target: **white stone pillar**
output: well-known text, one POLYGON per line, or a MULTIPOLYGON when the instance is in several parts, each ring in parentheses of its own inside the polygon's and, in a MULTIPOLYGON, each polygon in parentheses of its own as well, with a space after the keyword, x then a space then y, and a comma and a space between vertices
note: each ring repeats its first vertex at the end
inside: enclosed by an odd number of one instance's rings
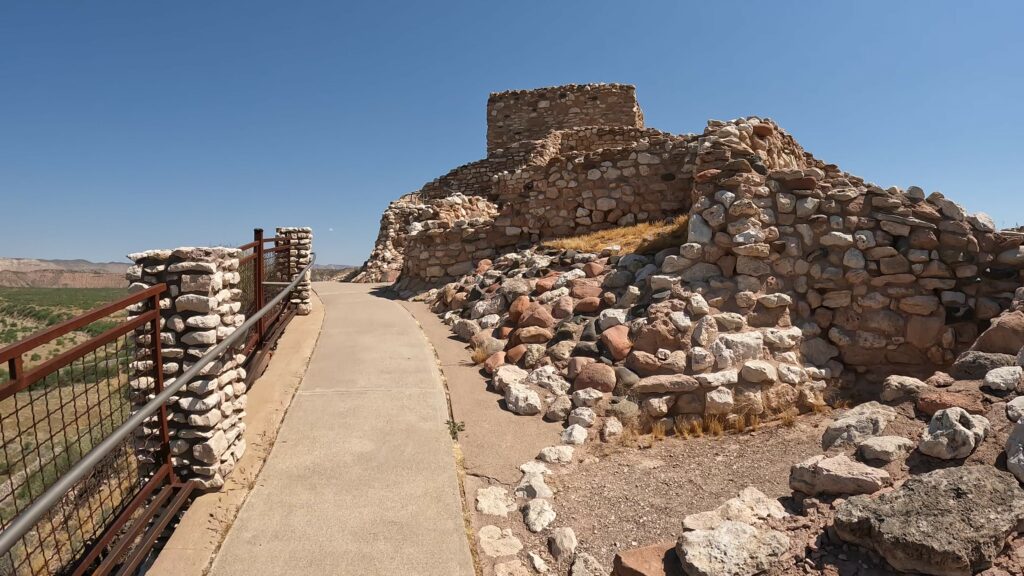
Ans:
MULTIPOLYGON (((240 312, 242 291, 238 287, 240 250, 232 248, 181 248, 173 250, 154 250, 128 255, 136 263, 127 274, 131 290, 140 290, 165 282, 169 289, 161 298, 161 368, 165 384, 178 377, 218 343, 233 333, 246 320, 240 312)), ((245 370, 240 366, 246 357, 230 350, 204 368, 200 374, 176 394, 168 405, 168 415, 172 464, 180 478, 195 480, 203 488, 219 488, 247 447, 243 436, 246 401, 245 370)), ((151 339, 148 328, 140 328, 135 336, 139 346, 131 383, 137 406, 153 398, 155 391, 155 369, 153 365, 151 339)), ((151 459, 159 446, 158 436, 152 434, 156 418, 141 433, 135 448, 141 460, 151 459)), ((130 312, 143 313, 148 307, 143 304, 130 312)))
MULTIPOLYGON (((306 227, 278 227, 276 236, 285 238, 284 242, 289 247, 282 259, 286 257, 287 265, 286 269, 288 279, 292 280, 311 262, 312 242, 312 228, 306 227)), ((298 315, 308 315, 312 309, 310 294, 311 288, 311 273, 307 272, 290 296, 290 303, 296 306, 298 315)))

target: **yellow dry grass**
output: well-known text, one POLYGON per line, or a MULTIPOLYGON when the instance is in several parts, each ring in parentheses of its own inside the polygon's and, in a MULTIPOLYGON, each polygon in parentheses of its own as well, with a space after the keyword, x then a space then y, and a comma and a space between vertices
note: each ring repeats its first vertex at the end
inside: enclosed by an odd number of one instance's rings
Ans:
POLYGON ((673 218, 661 221, 640 223, 632 226, 620 226, 586 234, 547 241, 543 245, 555 248, 597 253, 610 246, 620 245, 620 254, 635 253, 654 253, 666 248, 677 247, 686 242, 688 214, 683 214, 673 218))

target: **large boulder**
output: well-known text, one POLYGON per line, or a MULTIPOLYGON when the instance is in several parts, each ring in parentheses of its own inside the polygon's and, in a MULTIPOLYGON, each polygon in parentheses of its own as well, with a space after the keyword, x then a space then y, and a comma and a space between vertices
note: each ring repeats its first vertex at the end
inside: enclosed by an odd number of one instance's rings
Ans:
POLYGON ((1016 365, 1016 356, 1010 354, 986 352, 971 350, 960 355, 955 362, 950 372, 953 377, 960 380, 981 380, 991 371, 1000 367, 1016 365))
POLYGON ((927 429, 922 432, 922 437, 918 447, 919 451, 925 454, 936 458, 948 460, 965 458, 970 455, 989 433, 990 423, 985 417, 971 414, 962 408, 954 407, 936 412, 932 417, 927 429))
POLYGON ((842 540, 874 550, 900 571, 946 576, 969 575, 987 568, 1004 547, 1007 538, 1024 518, 1024 492, 1013 477, 990 466, 964 466, 944 469, 909 478, 899 489, 876 497, 854 496, 838 507, 835 519, 835 530, 842 540))
POLYGON ((994 319, 990 327, 978 337, 971 349, 975 351, 1015 355, 1024 347, 1024 312, 1015 311, 1006 313, 994 319))
POLYGON ((791 468, 789 483, 792 489, 812 496, 827 495, 871 494, 891 484, 892 480, 887 472, 849 459, 846 455, 841 454, 831 457, 817 455, 795 465, 791 468))
POLYGON ((786 534, 767 528, 758 528, 742 522, 725 521, 714 529, 685 532, 678 540, 676 550, 684 571, 689 576, 749 576, 766 571, 773 566, 789 548, 790 542, 786 534))
POLYGON ((1019 481, 1024 482, 1024 422, 1018 422, 1013 428, 1005 444, 1005 451, 1007 459, 1007 468, 1019 481))
POLYGON ((897 415, 894 408, 872 401, 857 406, 840 415, 840 417, 828 425, 822 437, 822 447, 827 450, 834 447, 855 446, 867 438, 879 435, 897 415))

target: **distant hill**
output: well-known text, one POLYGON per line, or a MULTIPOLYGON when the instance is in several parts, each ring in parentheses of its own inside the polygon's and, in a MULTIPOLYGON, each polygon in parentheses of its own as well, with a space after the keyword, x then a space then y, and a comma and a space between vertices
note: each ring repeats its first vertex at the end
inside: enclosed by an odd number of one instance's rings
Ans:
POLYGON ((353 275, 358 267, 350 265, 328 264, 321 265, 315 264, 312 270, 312 281, 338 281, 347 280, 349 276, 353 275))
POLYGON ((71 260, 50 260, 0 257, 0 287, 57 287, 80 288, 120 288, 126 286, 125 274, 130 264, 114 262, 96 263, 81 259, 71 260))

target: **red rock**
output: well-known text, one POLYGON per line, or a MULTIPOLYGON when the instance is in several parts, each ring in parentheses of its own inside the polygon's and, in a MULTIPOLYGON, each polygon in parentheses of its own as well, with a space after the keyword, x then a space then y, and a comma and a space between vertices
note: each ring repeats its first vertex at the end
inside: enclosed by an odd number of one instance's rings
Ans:
POLYGON ((1016 355, 1024 345, 1024 312, 1015 311, 1000 316, 993 320, 991 326, 979 336, 971 349, 976 351, 1016 355))
POLYGON ((528 305, 521 315, 518 322, 518 327, 532 327, 551 328, 556 323, 554 318, 544 305, 537 302, 533 302, 528 305))
POLYGON ((684 576, 681 562, 678 557, 675 548, 675 542, 666 542, 640 548, 618 552, 613 561, 613 576, 684 576))
POLYGON ((589 262, 583 266, 583 270, 587 277, 588 278, 594 278, 601 275, 605 270, 605 266, 598 262, 589 262))
POLYGON ((717 169, 709 169, 701 172, 696 175, 695 180, 698 183, 704 183, 709 182, 716 178, 720 173, 721 171, 717 169))
POLYGON ((918 411, 929 416, 940 410, 952 407, 959 407, 972 414, 984 415, 986 410, 980 396, 969 395, 964 393, 939 390, 926 390, 918 397, 916 405, 918 411))
POLYGON ((618 325, 605 330, 601 335, 601 340, 609 350, 615 360, 618 361, 625 359, 632 348, 632 344, 629 338, 629 327, 625 325, 618 325))
POLYGON ((754 125, 753 130, 754 134, 762 138, 770 136, 774 133, 774 128, 770 124, 764 123, 754 125))
POLYGON ((483 259, 478 262, 475 270, 477 274, 482 274, 486 272, 492 268, 493 264, 490 259, 483 259))
POLYGON ((575 304, 575 302, 573 298, 569 296, 563 296, 555 301, 552 305, 552 309, 551 313, 554 318, 559 319, 567 318, 572 316, 575 304))
POLYGON ((603 392, 610 392, 614 389, 616 381, 615 372, 612 367, 602 363, 596 362, 592 362, 583 366, 573 383, 573 390, 579 390, 593 388, 603 392))
POLYGON ((506 352, 506 362, 514 364, 518 364, 527 350, 526 344, 519 344, 509 348, 506 352))
POLYGON ((599 283, 591 279, 576 279, 571 282, 570 291, 570 295, 575 298, 579 298, 600 297, 602 293, 602 289, 599 283))
POLYGON ((585 366, 586 366, 597 361, 593 358, 587 357, 573 357, 568 360, 567 371, 568 378, 570 381, 576 378, 585 366))
POLYGON ((545 277, 538 280, 535 286, 535 292, 539 295, 551 290, 553 285, 560 275, 557 273, 552 273, 545 277))
POLYGON ((523 314, 531 304, 530 298, 525 295, 521 295, 514 300, 510 306, 509 311, 509 318, 513 325, 518 325, 519 322, 523 314))
POLYGON ((593 313, 599 311, 601 307, 601 302, 599 298, 595 297, 591 297, 589 298, 583 298, 576 303, 575 310, 576 313, 593 313))
POLYGON ((496 330, 496 337, 500 339, 507 340, 514 329, 510 326, 502 326, 496 330))
POLYGON ((630 370, 641 376, 648 376, 657 374, 661 367, 661 363, 654 354, 637 350, 633 350, 626 359, 625 366, 630 370))
POLYGON ((505 364, 506 356, 506 352, 502 351, 499 351, 488 357, 483 364, 485 371, 489 374, 493 374, 498 367, 505 364))

